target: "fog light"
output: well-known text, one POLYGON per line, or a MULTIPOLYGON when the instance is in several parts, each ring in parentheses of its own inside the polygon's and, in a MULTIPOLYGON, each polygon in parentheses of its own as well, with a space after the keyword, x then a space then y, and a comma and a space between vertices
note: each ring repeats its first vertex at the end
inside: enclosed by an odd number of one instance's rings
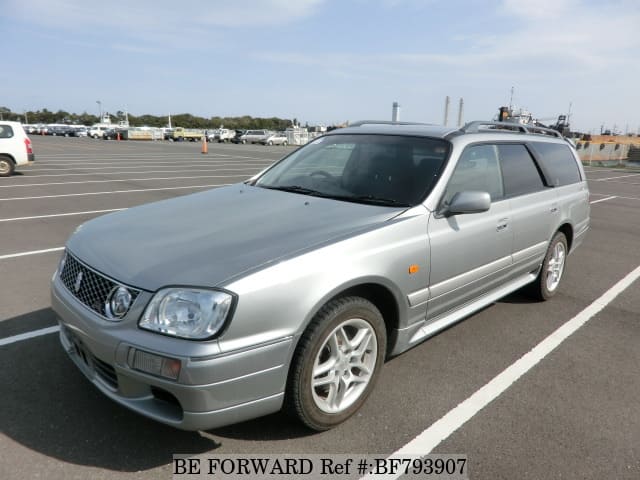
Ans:
POLYGON ((159 356, 145 351, 135 350, 132 367, 137 370, 153 375, 176 380, 179 375, 181 367, 181 360, 159 356))

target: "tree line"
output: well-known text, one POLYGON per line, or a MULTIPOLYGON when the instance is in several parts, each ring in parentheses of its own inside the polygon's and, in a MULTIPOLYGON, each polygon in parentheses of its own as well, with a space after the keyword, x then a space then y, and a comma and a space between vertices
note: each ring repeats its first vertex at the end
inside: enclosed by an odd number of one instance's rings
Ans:
MULTIPOLYGON (((187 128, 212 129, 223 126, 230 129, 258 129, 283 130, 292 126, 293 122, 297 123, 296 119, 291 120, 274 117, 264 118, 247 116, 233 117, 225 117, 215 116, 207 118, 185 113, 171 115, 171 125, 187 128)), ((54 112, 44 108, 40 110, 21 112, 12 112, 8 107, 0 107, 0 119, 11 121, 17 121, 28 124, 48 124, 91 125, 99 122, 98 116, 84 112, 80 114, 60 110, 54 112)), ((168 126, 168 116, 158 116, 146 114, 139 115, 127 114, 130 126, 140 126, 163 127, 168 126)), ((113 123, 125 120, 126 115, 122 110, 110 115, 113 123)))

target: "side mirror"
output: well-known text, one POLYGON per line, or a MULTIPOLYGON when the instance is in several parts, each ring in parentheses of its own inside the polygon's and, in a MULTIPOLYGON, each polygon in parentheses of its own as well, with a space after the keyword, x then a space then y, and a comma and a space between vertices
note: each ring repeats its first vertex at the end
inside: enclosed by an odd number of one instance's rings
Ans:
POLYGON ((463 191, 455 194, 443 213, 446 215, 467 214, 479 213, 484 212, 489 210, 491 205, 491 198, 488 192, 474 191, 463 191))

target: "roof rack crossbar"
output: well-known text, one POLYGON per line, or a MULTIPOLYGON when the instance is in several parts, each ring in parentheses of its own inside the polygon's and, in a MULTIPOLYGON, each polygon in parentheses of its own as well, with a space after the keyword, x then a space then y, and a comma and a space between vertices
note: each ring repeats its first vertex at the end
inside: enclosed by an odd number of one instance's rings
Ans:
POLYGON ((525 125, 517 123, 494 121, 473 121, 464 125, 460 130, 465 133, 479 133, 486 130, 495 129, 524 133, 546 135, 563 138, 562 134, 555 130, 548 128, 530 125, 525 125), (480 127, 490 127, 485 129, 480 127))

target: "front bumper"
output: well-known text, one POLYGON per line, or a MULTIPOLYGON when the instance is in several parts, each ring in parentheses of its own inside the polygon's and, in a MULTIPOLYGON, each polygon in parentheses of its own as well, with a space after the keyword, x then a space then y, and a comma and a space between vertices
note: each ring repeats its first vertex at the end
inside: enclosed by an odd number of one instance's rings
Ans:
POLYGON ((232 424, 278 411, 282 405, 293 340, 289 337, 238 352, 220 352, 216 342, 207 342, 211 353, 204 355, 207 345, 200 343, 166 337, 137 329, 137 320, 146 303, 146 297, 142 294, 122 322, 112 322, 104 319, 83 305, 69 292, 56 275, 53 281, 51 293, 52 307, 57 314, 60 325, 60 342, 72 361, 97 388, 114 401, 154 420, 185 430, 204 430, 232 424), (181 372, 176 382, 136 370, 132 367, 134 350, 138 350, 181 360, 181 372))

